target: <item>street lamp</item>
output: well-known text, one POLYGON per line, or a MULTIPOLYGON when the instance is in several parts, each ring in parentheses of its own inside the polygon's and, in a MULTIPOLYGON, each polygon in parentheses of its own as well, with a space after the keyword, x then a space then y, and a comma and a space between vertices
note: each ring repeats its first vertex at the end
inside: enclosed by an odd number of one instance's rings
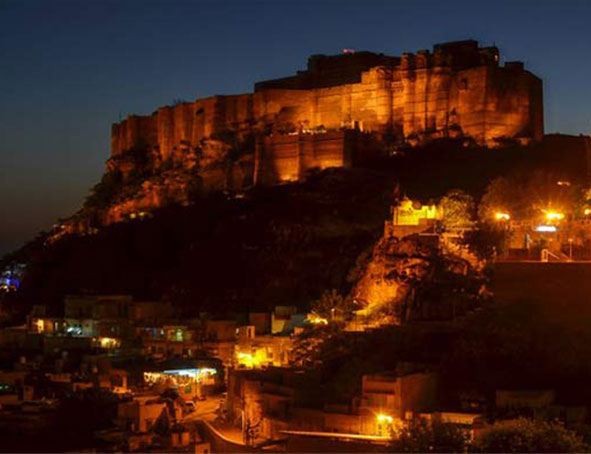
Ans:
POLYGON ((558 221, 563 219, 564 218, 564 214, 562 213, 549 211, 547 212, 546 213, 546 219, 549 221, 558 221))
POLYGON ((378 414, 377 416, 377 420, 380 422, 386 422, 391 423, 393 422, 393 418, 391 416, 384 414, 378 414))
POLYGON ((391 433, 393 420, 392 416, 385 414, 381 413, 376 415, 378 434, 381 436, 387 436, 391 433))

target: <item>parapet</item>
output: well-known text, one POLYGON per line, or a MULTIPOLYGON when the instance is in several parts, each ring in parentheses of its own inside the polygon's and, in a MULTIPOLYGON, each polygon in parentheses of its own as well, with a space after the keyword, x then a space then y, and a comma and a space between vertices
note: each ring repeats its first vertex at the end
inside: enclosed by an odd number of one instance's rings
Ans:
POLYGON ((437 44, 433 46, 433 51, 425 50, 420 50, 415 53, 405 53, 400 57, 365 51, 356 52, 350 49, 345 49, 343 54, 333 55, 316 54, 309 57, 306 71, 299 71, 293 76, 259 82, 255 84, 255 92, 267 89, 291 89, 304 90, 331 87, 362 82, 362 73, 378 66, 402 69, 421 69, 431 67, 448 66, 459 70, 484 65, 498 65, 499 59, 499 50, 495 47, 480 47, 476 40, 466 40, 437 44))
POLYGON ((251 143, 257 142, 264 153, 258 153, 256 175, 266 175, 265 168, 273 169, 272 181, 296 180, 311 167, 351 166, 348 143, 353 143, 345 133, 340 138, 329 135, 314 137, 305 134, 359 130, 364 133, 375 134, 379 140, 387 134, 398 142, 413 146, 438 138, 464 138, 492 147, 513 140, 540 140, 543 134, 542 81, 523 69, 523 62, 509 62, 499 67, 499 50, 495 47, 480 47, 475 39, 436 44, 432 49, 394 56, 371 52, 346 49, 339 55, 313 55, 308 60, 307 68, 291 76, 257 83, 254 94, 211 97, 164 107, 147 116, 131 116, 111 128, 111 165, 123 172, 134 169, 136 155, 141 155, 140 162, 149 161, 154 169, 187 166, 203 157, 208 164, 225 153, 209 153, 214 147, 212 143, 241 140, 248 136, 251 143))
POLYGON ((400 64, 400 58, 366 51, 355 52, 348 49, 345 53, 337 55, 326 55, 320 54, 312 55, 308 60, 307 70, 298 72, 295 76, 259 82, 255 84, 255 91, 260 91, 264 89, 308 89, 323 88, 361 82, 362 73, 375 66, 394 66, 400 64))

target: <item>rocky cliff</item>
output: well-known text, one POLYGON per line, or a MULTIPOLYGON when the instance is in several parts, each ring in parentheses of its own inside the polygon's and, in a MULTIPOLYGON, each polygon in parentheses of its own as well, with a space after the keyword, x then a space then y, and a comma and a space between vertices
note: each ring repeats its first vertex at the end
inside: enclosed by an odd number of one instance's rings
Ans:
POLYGON ((471 266, 469 261, 457 254, 444 244, 448 240, 433 235, 423 236, 416 234, 400 237, 386 233, 375 245, 372 256, 351 294, 361 309, 359 315, 371 324, 381 323, 401 324, 414 321, 431 320, 451 320, 476 307, 483 294, 482 278, 477 268, 471 266))

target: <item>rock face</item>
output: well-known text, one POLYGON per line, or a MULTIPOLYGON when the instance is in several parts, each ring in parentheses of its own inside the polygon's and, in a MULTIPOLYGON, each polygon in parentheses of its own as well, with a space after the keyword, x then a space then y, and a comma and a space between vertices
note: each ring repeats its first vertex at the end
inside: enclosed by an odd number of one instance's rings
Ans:
POLYGON ((398 324, 421 320, 451 320, 476 306, 482 296, 483 287, 479 270, 479 263, 460 247, 450 248, 451 240, 444 235, 423 235, 416 233, 410 235, 394 236, 387 228, 385 233, 375 246, 372 257, 352 292, 353 297, 362 310, 357 314, 371 324, 393 323, 398 324))
POLYGON ((384 312, 393 317, 396 323, 400 323, 404 315, 399 311, 406 300, 410 298, 414 283, 424 280, 433 275, 433 260, 435 256, 435 250, 421 245, 416 236, 411 236, 401 239, 386 235, 379 240, 374 249, 372 259, 367 266, 365 272, 353 291, 353 295, 360 305, 371 313, 384 312))
POLYGON ((274 184, 286 181, 301 181, 310 170, 353 166, 364 158, 387 152, 392 145, 418 145, 435 138, 463 137, 481 145, 497 146, 509 140, 523 142, 541 139, 543 135, 542 82, 519 63, 510 63, 500 66, 498 49, 491 47, 481 48, 475 40, 434 45, 433 50, 395 57, 367 52, 349 52, 335 56, 313 55, 308 62, 308 69, 290 77, 256 83, 254 93, 206 98, 164 107, 147 116, 133 115, 111 127, 111 155, 107 164, 109 171, 120 174, 125 185, 134 190, 124 191, 112 200, 103 221, 109 224, 134 211, 160 207, 168 201, 185 203, 190 191, 240 190, 255 184, 274 184))

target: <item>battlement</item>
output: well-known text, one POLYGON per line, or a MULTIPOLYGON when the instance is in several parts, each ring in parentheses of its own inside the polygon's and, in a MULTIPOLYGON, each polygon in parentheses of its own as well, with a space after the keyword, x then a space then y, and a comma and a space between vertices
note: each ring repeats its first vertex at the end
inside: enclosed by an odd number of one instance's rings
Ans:
POLYGON ((499 50, 495 47, 479 47, 478 41, 470 40, 437 44, 433 46, 433 51, 421 50, 415 53, 405 53, 400 57, 365 51, 356 52, 350 49, 345 49, 343 54, 329 56, 320 54, 311 56, 308 60, 307 70, 298 72, 293 76, 259 82, 255 84, 255 91, 267 89, 307 89, 324 88, 347 84, 358 83, 362 81, 362 74, 376 67, 383 67, 395 70, 421 69, 435 67, 449 67, 457 70, 486 65, 498 66, 499 58, 499 50))
MULTIPOLYGON (((134 164, 123 157, 130 151, 145 153, 154 163, 153 168, 178 156, 177 162, 192 151, 201 153, 204 142, 229 132, 238 136, 260 136, 264 167, 271 170, 276 163, 268 161, 274 156, 289 163, 276 173, 279 180, 301 174, 301 168, 309 168, 314 159, 305 158, 303 167, 287 158, 289 146, 283 143, 282 135, 351 130, 372 134, 379 139, 387 134, 390 140, 415 145, 437 138, 462 137, 481 145, 495 147, 511 141, 526 143, 543 138, 542 81, 525 69, 522 62, 508 62, 502 67, 499 63, 499 50, 495 47, 480 47, 476 40, 436 44, 433 49, 404 54, 399 57, 370 52, 356 52, 349 50, 339 56, 314 55, 309 58, 307 69, 292 76, 256 83, 254 93, 212 97, 160 108, 150 116, 132 115, 111 129, 111 166, 134 164), (263 139, 271 134, 275 137, 271 140, 263 139)), ((337 152, 334 144, 348 142, 335 139, 331 143, 331 159, 320 158, 321 168, 329 162, 337 166, 350 162, 346 144, 337 152)), ((322 150, 328 143, 324 139, 301 136, 300 144, 306 149, 322 150)))
POLYGON ((255 84, 255 92, 266 89, 306 89, 323 88, 361 82, 362 73, 373 67, 382 66, 394 66, 400 63, 400 57, 393 57, 366 51, 356 52, 348 50, 342 54, 329 56, 320 54, 312 55, 308 60, 307 70, 299 72, 294 76, 259 82, 255 84))

